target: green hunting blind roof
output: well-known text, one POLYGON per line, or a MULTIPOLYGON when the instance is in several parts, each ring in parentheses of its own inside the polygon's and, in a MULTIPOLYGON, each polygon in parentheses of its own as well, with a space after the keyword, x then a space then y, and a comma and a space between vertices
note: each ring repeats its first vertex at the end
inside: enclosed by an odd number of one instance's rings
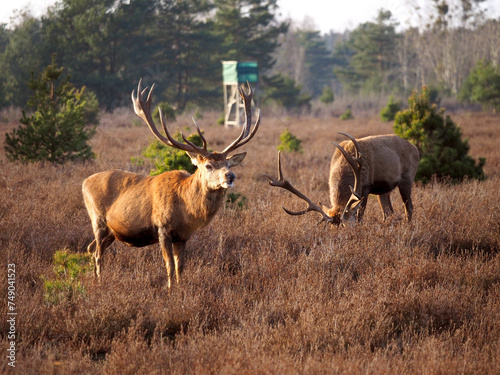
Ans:
POLYGON ((226 61, 222 61, 223 69, 223 84, 229 84, 246 83, 247 81, 250 83, 254 83, 258 82, 258 62, 248 62, 226 61))

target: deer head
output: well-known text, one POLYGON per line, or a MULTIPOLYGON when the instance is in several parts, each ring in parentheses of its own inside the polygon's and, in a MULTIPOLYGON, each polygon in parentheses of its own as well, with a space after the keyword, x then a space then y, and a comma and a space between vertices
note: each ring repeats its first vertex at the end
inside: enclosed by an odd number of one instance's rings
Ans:
POLYGON ((307 203, 308 207, 301 211, 291 211, 282 206, 285 212, 291 215, 302 215, 308 212, 315 211, 321 214, 322 218, 319 223, 323 222, 338 226, 348 221, 353 220, 359 207, 363 199, 359 193, 360 188, 359 184, 361 168, 361 154, 359 145, 354 138, 344 133, 338 133, 345 135, 353 141, 356 148, 356 153, 354 157, 348 154, 340 145, 333 143, 342 153, 347 160, 353 171, 355 180, 354 187, 350 186, 351 192, 351 196, 341 215, 330 216, 327 212, 330 210, 322 204, 318 205, 314 204, 309 198, 299 191, 288 181, 284 179, 281 164, 281 155, 279 151, 278 156, 278 180, 274 179, 265 173, 264 176, 268 179, 271 186, 282 188, 289 191, 307 203))
POLYGON ((334 221, 334 218, 330 216, 319 206, 315 204, 306 196, 295 188, 293 186, 290 182, 284 179, 282 171, 281 162, 281 150, 278 153, 278 178, 277 180, 273 178, 266 174, 263 174, 269 181, 270 186, 279 187, 287 190, 301 199, 308 203, 308 207, 301 211, 292 211, 282 206, 283 210, 290 215, 302 215, 308 212, 315 211, 321 214, 322 218, 318 224, 323 222, 338 225, 340 224, 340 220, 338 223, 334 221))
POLYGON ((350 186, 351 196, 346 205, 340 218, 341 222, 350 221, 354 219, 359 208, 359 205, 363 199, 361 193, 361 183, 360 185, 361 176, 362 156, 359 144, 355 138, 346 133, 340 132, 337 134, 341 134, 349 138, 353 143, 355 147, 355 155, 354 157, 345 151, 345 149, 338 144, 332 142, 333 145, 338 148, 351 167, 354 174, 354 187, 350 186))
POLYGON ((197 166, 197 173, 200 177, 200 181, 204 182, 209 190, 226 189, 233 186, 235 175, 229 168, 240 164, 246 155, 246 152, 229 156, 229 154, 245 144, 253 138, 257 131, 260 123, 260 110, 254 126, 251 132, 251 103, 253 95, 252 89, 248 83, 249 91, 248 95, 242 88, 237 88, 244 101, 245 109, 245 123, 239 136, 228 146, 222 152, 209 152, 207 149, 207 142, 194 118, 193 120, 197 131, 203 142, 203 147, 200 147, 191 142, 181 133, 184 143, 179 142, 172 137, 169 132, 166 125, 160 107, 159 114, 161 124, 166 136, 162 135, 158 130, 151 115, 151 106, 152 96, 155 85, 153 84, 147 95, 146 101, 144 100, 148 87, 141 89, 142 79, 138 83, 137 96, 133 90, 132 94, 132 99, 135 113, 144 120, 152 132, 159 141, 167 145, 187 152, 193 164, 197 166))

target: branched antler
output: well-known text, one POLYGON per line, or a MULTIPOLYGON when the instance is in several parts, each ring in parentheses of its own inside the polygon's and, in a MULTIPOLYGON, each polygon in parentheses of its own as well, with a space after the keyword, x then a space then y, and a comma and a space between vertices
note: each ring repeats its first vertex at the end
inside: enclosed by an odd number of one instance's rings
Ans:
POLYGON ((198 147, 193 143, 186 139, 186 138, 182 133, 181 136, 186 143, 179 142, 171 136, 165 124, 161 110, 159 107, 159 114, 161 125, 167 137, 163 136, 158 130, 151 115, 151 109, 152 95, 154 90, 155 84, 153 84, 147 95, 147 100, 142 99, 149 87, 142 90, 142 77, 139 81, 137 91, 137 95, 135 95, 135 89, 132 93, 132 100, 135 113, 144 120, 158 140, 172 147, 186 151, 193 154, 199 154, 204 156, 208 155, 206 141, 201 132, 201 131, 195 121, 195 124, 198 132, 203 142, 203 147, 198 147))
MULTIPOLYGON (((148 93, 149 86, 142 90, 142 77, 139 81, 136 96, 135 89, 132 93, 132 100, 135 113, 144 120, 157 139, 170 146, 187 152, 193 154, 199 154, 206 157, 209 153, 207 149, 207 142, 194 118, 193 120, 198 133, 201 138, 204 146, 200 147, 188 140, 181 132, 181 136, 185 143, 180 142, 174 139, 169 132, 165 123, 161 108, 159 108, 159 115, 161 124, 166 136, 162 135, 157 128, 151 115, 151 109, 152 95, 155 87, 154 83, 148 93), (143 99, 147 91, 147 99, 143 99)), ((247 94, 243 88, 239 88, 238 90, 244 101, 245 109, 245 123, 240 134, 236 140, 235 140, 220 153, 226 156, 231 152, 242 146, 251 140, 258 130, 260 123, 260 109, 255 124, 251 131, 251 105, 253 94, 253 90, 248 82, 249 93, 247 94)))
POLYGON ((245 124, 242 128, 242 130, 238 138, 235 140, 221 152, 221 153, 226 155, 238 148, 242 146, 252 139, 256 133, 260 124, 260 109, 253 129, 250 133, 251 125, 251 104, 253 96, 253 91, 249 83, 247 81, 247 85, 249 89, 249 94, 245 93, 245 90, 241 87, 238 88, 239 93, 243 99, 245 108, 245 124))
POLYGON ((351 167, 353 171, 354 175, 354 187, 350 186, 351 192, 351 196, 342 213, 341 220, 344 221, 346 215, 360 203, 364 199, 360 193, 359 189, 361 177, 361 171, 362 155, 359 143, 357 142, 355 138, 346 133, 339 132, 339 134, 345 135, 347 137, 352 141, 355 147, 355 155, 354 157, 347 153, 344 148, 339 145, 335 143, 331 143, 339 149, 351 167))
POLYGON ((284 211, 291 215, 302 215, 306 213, 311 211, 315 211, 321 214, 322 216, 320 223, 322 222, 334 224, 333 218, 324 212, 322 208, 315 204, 307 197, 302 193, 295 188, 293 186, 290 182, 284 179, 282 171, 281 162, 281 154, 279 151, 278 156, 278 180, 274 179, 265 173, 264 176, 268 179, 271 186, 283 188, 283 189, 287 190, 301 199, 308 203, 308 207, 301 211, 293 211, 289 210, 283 206, 282 207, 284 211))

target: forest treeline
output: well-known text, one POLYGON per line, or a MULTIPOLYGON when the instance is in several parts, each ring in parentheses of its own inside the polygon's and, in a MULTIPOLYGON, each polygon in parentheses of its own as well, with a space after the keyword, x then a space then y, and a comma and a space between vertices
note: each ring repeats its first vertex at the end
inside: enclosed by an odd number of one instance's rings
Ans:
POLYGON ((372 20, 343 33, 322 34, 314 27, 281 20, 276 0, 60 0, 38 19, 26 13, 19 15, 13 26, 0 24, 0 109, 9 106, 24 107, 31 93, 28 86, 32 73, 39 74, 55 58, 70 76, 75 87, 85 86, 97 96, 100 106, 108 110, 129 104, 130 93, 141 76, 146 84, 157 83, 156 97, 181 111, 190 106, 222 106, 222 60, 257 61, 259 65, 259 96, 262 101, 272 101, 288 109, 304 107, 330 90, 337 97, 359 96, 377 94, 406 97, 414 90, 427 85, 440 95, 454 97, 463 101, 477 102, 489 108, 497 108, 500 103, 500 19, 490 19, 483 13, 480 0, 432 0, 434 12, 422 26, 400 30, 390 11, 381 9, 372 20))

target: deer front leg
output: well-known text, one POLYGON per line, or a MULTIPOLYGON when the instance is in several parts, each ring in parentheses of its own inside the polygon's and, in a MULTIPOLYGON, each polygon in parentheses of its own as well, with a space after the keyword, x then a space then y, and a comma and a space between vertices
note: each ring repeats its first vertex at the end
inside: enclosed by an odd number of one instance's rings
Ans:
POLYGON ((364 195, 363 194, 361 202, 359 204, 359 209, 357 210, 356 217, 356 221, 359 222, 361 221, 364 215, 368 200, 368 194, 364 195))
POLYGON ((162 254, 164 259, 167 272, 167 286, 170 291, 172 284, 172 280, 173 270, 175 266, 174 261, 172 246, 172 240, 170 235, 165 233, 160 228, 159 233, 159 240, 160 246, 162 250, 162 254))
POLYGON ((391 202, 390 197, 390 193, 386 193, 386 194, 379 195, 378 198, 379 204, 382 210, 383 216, 383 221, 387 221, 386 220, 394 211, 391 202))
POLYGON ((177 242, 173 243, 173 254, 175 263, 176 277, 177 284, 181 283, 180 282, 180 277, 183 271, 185 258, 185 249, 186 243, 185 241, 183 242, 177 242))

